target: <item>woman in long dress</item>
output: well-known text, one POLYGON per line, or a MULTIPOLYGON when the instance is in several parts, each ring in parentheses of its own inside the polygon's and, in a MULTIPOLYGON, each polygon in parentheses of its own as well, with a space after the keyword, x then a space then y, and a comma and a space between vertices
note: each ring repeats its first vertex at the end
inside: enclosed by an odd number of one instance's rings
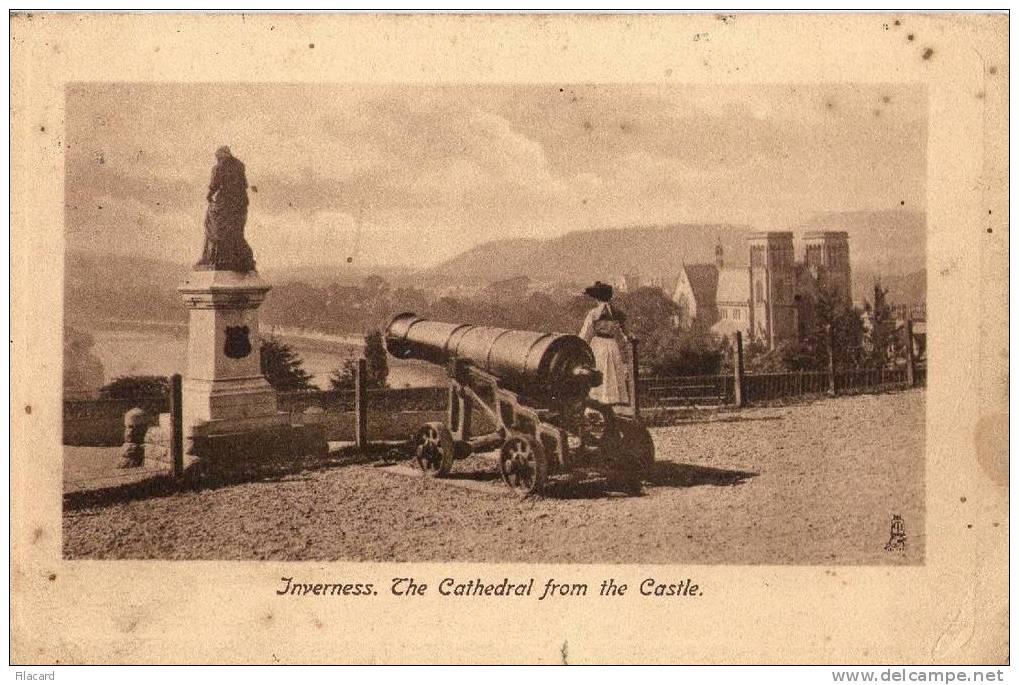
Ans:
POLYGON ((625 315, 611 305, 613 290, 610 285, 597 281, 594 285, 584 290, 585 294, 597 300, 598 304, 589 311, 584 320, 579 336, 590 344, 595 358, 597 370, 601 372, 603 379, 599 386, 592 388, 589 395, 591 399, 607 405, 629 404, 629 394, 627 386, 627 369, 617 340, 620 333, 624 338, 629 339, 629 334, 625 325, 625 315))

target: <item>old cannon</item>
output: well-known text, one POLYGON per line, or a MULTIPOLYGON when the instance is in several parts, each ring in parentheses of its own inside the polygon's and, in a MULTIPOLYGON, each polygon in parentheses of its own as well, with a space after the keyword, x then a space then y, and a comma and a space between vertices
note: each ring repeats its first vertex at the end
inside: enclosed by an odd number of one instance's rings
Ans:
POLYGON ((445 366, 450 378, 447 423, 434 422, 421 426, 414 437, 415 457, 420 468, 430 475, 445 476, 455 461, 473 453, 499 449, 499 472, 508 486, 521 493, 539 492, 552 475, 591 470, 611 476, 631 488, 640 488, 640 477, 655 461, 652 439, 636 412, 629 407, 604 405, 589 398, 589 390, 602 382, 590 346, 578 336, 432 321, 407 313, 397 315, 386 329, 385 340, 388 352, 399 359, 415 359, 445 366), (488 423, 486 431, 475 435, 476 423, 488 423))

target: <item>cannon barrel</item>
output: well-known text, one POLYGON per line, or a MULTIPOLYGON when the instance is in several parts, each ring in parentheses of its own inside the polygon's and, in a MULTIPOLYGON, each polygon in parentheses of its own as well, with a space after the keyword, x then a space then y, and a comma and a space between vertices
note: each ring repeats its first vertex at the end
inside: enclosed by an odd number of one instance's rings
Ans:
POLYGON ((484 326, 433 321, 422 318, 412 313, 403 313, 396 316, 386 329, 385 339, 387 350, 396 358, 421 360, 447 366, 451 360, 460 360, 498 378, 502 386, 531 398, 555 401, 576 401, 585 398, 591 388, 601 384, 601 375, 595 368, 595 361, 590 346, 578 336, 545 332, 523 331, 484 326))

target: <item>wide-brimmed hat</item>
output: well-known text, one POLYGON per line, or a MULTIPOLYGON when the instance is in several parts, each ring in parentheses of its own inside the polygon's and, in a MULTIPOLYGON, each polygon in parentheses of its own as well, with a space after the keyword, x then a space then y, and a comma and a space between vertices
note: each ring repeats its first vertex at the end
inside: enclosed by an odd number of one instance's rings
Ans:
POLYGON ((611 285, 604 283, 600 281, 596 281, 595 283, 584 290, 585 294, 593 298, 603 302, 609 301, 612 297, 613 293, 613 289, 611 285))

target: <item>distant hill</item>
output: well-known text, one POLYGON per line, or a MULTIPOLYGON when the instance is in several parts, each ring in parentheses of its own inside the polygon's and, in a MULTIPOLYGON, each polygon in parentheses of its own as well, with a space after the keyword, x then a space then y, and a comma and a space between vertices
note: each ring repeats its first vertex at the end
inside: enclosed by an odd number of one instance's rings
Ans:
POLYGON ((482 243, 436 266, 417 273, 416 277, 420 284, 439 285, 446 283, 483 285, 494 281, 525 275, 534 280, 540 278, 531 270, 534 255, 545 242, 535 239, 521 239, 513 238, 482 243))
POLYGON ((186 321, 186 310, 175 288, 184 280, 188 265, 124 255, 108 255, 79 251, 69 251, 65 256, 64 284, 65 300, 65 322, 86 322, 102 318, 171 321, 186 321))
MULTIPOLYGON (((301 281, 320 288, 328 284, 354 285, 375 273, 392 284, 418 287, 481 286, 500 280, 526 275, 532 283, 590 282, 596 279, 613 279, 625 273, 638 273, 643 280, 674 278, 684 263, 713 263, 716 243, 721 241, 727 266, 746 265, 748 254, 746 239, 751 227, 726 224, 677 224, 575 232, 547 239, 508 239, 483 243, 441 264, 415 273, 404 267, 368 267, 343 263, 329 267, 308 267, 266 271, 263 275, 276 286, 301 281)), ((106 318, 184 321, 187 313, 176 291, 190 266, 133 256, 70 251, 65 256, 65 318, 69 322, 106 318)), ((925 215, 904 210, 820 214, 793 230, 799 235, 808 230, 847 230, 850 236, 854 299, 859 302, 873 299, 873 279, 879 275, 892 303, 913 303, 925 300, 925 215)), ((797 240, 797 255, 802 259, 802 243, 797 240)))
POLYGON ((710 262, 714 260, 715 245, 720 239, 727 255, 745 262, 745 240, 749 227, 722 224, 681 224, 674 225, 573 232, 547 240, 513 239, 483 243, 454 258, 417 274, 422 284, 484 285, 493 281, 526 275, 534 282, 584 281, 605 280, 629 272, 639 273, 643 278, 668 276, 677 273, 684 262, 710 262))
POLYGON ((814 230, 826 230, 845 231, 849 232, 851 265, 862 270, 889 276, 911 274, 926 268, 926 214, 904 209, 878 211, 834 212, 817 214, 809 221, 793 230, 799 233, 814 230))
MULTIPOLYGON (((721 241, 727 266, 746 265, 748 258, 746 236, 752 229, 745 226, 722 224, 678 224, 666 226, 636 227, 596 231, 578 231, 548 239, 509 239, 484 243, 417 275, 419 284, 484 285, 494 281, 525 275, 535 282, 606 280, 627 272, 638 273, 643 279, 674 276, 684 263, 713 262, 716 242, 721 241)), ((804 232, 816 230, 843 230, 849 232, 852 267, 862 274, 881 274, 887 277, 915 274, 925 268, 925 215, 908 210, 893 210, 818 214, 802 225, 791 228, 797 236, 797 256, 802 259, 802 244, 799 239, 804 232)), ((865 288, 872 288, 872 278, 866 278, 865 288)), ((855 286, 862 283, 854 278, 855 286)))
POLYGON ((874 283, 879 276, 882 288, 887 290, 887 301, 893 305, 913 305, 926 302, 926 271, 922 270, 905 274, 880 274, 876 272, 864 269, 856 269, 852 275, 853 301, 861 305, 865 302, 873 303, 874 283))
POLYGON ((334 284, 345 286, 361 285, 368 276, 378 276, 391 283, 397 283, 404 279, 411 271, 411 267, 397 266, 364 266, 357 264, 340 263, 335 265, 317 265, 260 270, 261 275, 271 283, 301 282, 319 286, 334 284))
MULTIPOLYGON (((184 280, 191 265, 124 255, 111 255, 72 250, 65 254, 64 288, 65 294, 65 317, 68 323, 85 323, 97 319, 119 319, 181 322, 187 320, 187 312, 176 289, 184 280)), ((331 267, 319 266, 264 271, 261 275, 273 285, 280 286, 292 282, 302 282, 320 287, 329 284, 350 285, 361 284, 368 275, 378 275, 390 282, 398 282, 410 271, 404 267, 363 267, 344 264, 331 267)))

